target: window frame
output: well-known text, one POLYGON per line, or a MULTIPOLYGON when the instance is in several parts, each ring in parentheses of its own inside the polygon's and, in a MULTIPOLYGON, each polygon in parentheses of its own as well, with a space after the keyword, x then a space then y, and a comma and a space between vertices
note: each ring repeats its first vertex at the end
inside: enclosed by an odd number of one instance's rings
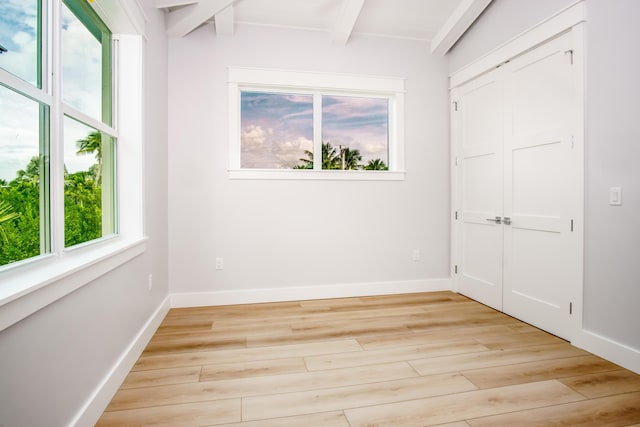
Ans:
POLYGON ((112 100, 111 117, 102 116, 110 125, 89 116, 62 102, 61 73, 54 70, 61 69, 61 31, 60 26, 62 0, 42 0, 45 13, 42 35, 42 84, 38 87, 0 68, 0 84, 19 94, 49 107, 49 130, 51 167, 49 180, 51 211, 51 247, 50 252, 0 267, 0 331, 83 286, 145 252, 147 239, 144 229, 144 220, 142 139, 143 67, 145 29, 143 12, 138 6, 125 11, 116 3, 105 9, 97 2, 89 5, 112 32, 111 54, 112 100), (116 233, 70 247, 64 247, 64 179, 63 172, 64 156, 63 121, 66 116, 117 139, 117 151, 114 155, 114 170, 118 182, 127 182, 126 186, 113 185, 116 192, 114 214, 117 219, 116 233))
POLYGON ((260 69, 240 67, 228 67, 229 140, 229 179, 330 180, 397 181, 405 179, 404 163, 404 110, 405 78, 356 75, 260 69), (241 91, 282 92, 309 94, 314 95, 314 151, 314 158, 321 158, 322 142, 322 107, 321 103, 322 95, 385 98, 389 100, 389 138, 388 142, 389 170, 385 171, 355 170, 324 170, 317 167, 318 162, 314 162, 314 169, 258 169, 241 167, 241 91))

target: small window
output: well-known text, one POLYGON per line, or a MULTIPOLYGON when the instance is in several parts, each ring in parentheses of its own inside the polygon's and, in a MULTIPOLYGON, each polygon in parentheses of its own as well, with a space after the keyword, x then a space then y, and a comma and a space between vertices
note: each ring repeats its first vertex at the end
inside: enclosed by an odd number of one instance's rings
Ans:
POLYGON ((404 79, 384 78, 232 68, 230 72, 230 124, 231 144, 230 169, 232 178, 316 179, 403 179, 403 113, 404 79))

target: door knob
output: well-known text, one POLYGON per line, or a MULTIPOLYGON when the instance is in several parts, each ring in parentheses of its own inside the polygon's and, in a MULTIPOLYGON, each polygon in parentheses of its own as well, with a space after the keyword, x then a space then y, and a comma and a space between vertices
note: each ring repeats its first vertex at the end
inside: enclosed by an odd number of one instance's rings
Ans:
POLYGON ((503 219, 503 223, 506 225, 511 225, 512 221, 510 217, 504 217, 503 219))
POLYGON ((494 217, 496 218, 487 218, 486 221, 491 221, 496 223, 497 224, 501 224, 502 220, 503 219, 499 216, 494 217))

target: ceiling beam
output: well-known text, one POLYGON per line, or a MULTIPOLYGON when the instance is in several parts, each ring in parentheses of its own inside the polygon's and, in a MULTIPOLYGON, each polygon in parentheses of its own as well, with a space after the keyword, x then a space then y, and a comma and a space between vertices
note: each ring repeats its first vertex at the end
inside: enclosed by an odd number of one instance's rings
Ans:
POLYGON ((235 6, 231 5, 215 15, 215 30, 217 35, 234 35, 234 7, 235 6))
POLYGON ((166 19, 167 34, 171 37, 183 37, 235 2, 235 0, 203 0, 195 4, 189 5, 168 13, 166 19))
POLYGON ((487 6, 491 3, 491 0, 463 0, 450 16, 431 41, 431 54, 445 55, 451 48, 473 23, 487 6))
POLYGON ((345 45, 348 41, 354 28, 365 1, 366 0, 343 0, 342 8, 333 31, 333 41, 339 44, 345 45))
POLYGON ((183 6, 197 3, 201 0, 154 0, 153 3, 154 7, 161 9, 165 9, 173 7, 183 6))

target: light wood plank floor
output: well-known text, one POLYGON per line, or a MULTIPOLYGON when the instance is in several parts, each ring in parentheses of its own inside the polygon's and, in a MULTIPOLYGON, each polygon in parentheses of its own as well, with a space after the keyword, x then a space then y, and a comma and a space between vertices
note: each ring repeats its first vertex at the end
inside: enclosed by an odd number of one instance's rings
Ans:
POLYGON ((558 338, 450 291, 430 293, 171 310, 97 424, 101 426, 176 425, 184 426, 293 427, 420 426, 471 427, 500 426, 640 426, 640 376, 575 347, 558 338))

